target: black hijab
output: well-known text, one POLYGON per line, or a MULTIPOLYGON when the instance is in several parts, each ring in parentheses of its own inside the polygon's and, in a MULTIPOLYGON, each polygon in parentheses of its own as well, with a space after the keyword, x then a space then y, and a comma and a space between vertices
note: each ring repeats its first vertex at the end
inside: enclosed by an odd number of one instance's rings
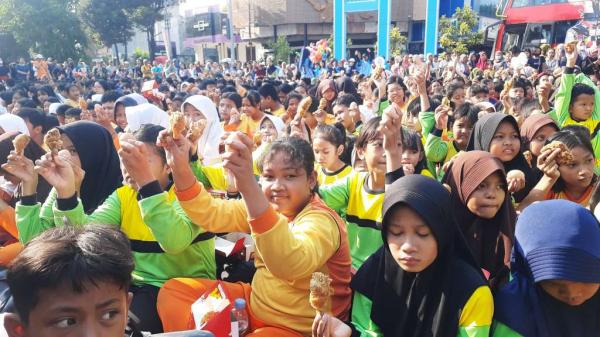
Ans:
POLYGON ((119 159, 112 139, 110 133, 98 124, 86 121, 80 121, 59 127, 61 134, 66 134, 72 142, 79 156, 82 167, 85 173, 80 192, 80 196, 85 212, 89 214, 102 204, 106 198, 122 184, 122 177, 119 159))
MULTIPOLYGON (((502 122, 508 122, 513 125, 518 135, 520 135, 519 127, 517 121, 513 116, 501 113, 492 113, 484 115, 480 118, 475 125, 467 147, 467 151, 477 150, 489 152, 492 140, 497 130, 502 122)), ((502 163, 507 173, 513 170, 518 170, 524 173, 526 186, 521 190, 513 194, 515 201, 520 202, 526 197, 533 188, 537 182, 535 176, 521 151, 510 161, 502 163)), ((519 150, 522 148, 519 145, 519 150)))
POLYGON ((372 300, 371 318, 382 331, 384 336, 388 337, 455 337, 458 331, 460 314, 462 309, 475 290, 486 283, 480 270, 472 257, 455 221, 450 212, 451 208, 450 196, 447 190, 435 180, 419 175, 411 175, 400 179, 389 186, 384 197, 382 231, 384 245, 364 263, 352 280, 351 287, 372 300), (387 241, 389 217, 399 205, 408 206, 422 217, 430 228, 437 242, 438 255, 431 265, 419 273, 406 272, 400 267, 391 254, 387 241))

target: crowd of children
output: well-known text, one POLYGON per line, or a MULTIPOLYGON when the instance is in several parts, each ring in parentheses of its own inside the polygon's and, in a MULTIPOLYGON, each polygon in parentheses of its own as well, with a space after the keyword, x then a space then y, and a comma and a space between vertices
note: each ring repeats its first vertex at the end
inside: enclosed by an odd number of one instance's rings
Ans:
POLYGON ((490 60, 483 56, 470 68, 460 55, 433 57, 411 56, 384 67, 374 65, 370 76, 345 71, 325 73, 319 78, 233 73, 226 66, 210 64, 195 77, 167 76, 156 90, 135 92, 144 85, 128 77, 106 81, 0 83, 0 106, 8 112, 0 115, 0 265, 4 266, 16 309, 4 317, 8 336, 83 336, 83 331, 96 331, 98 336, 123 336, 129 317, 135 317, 141 330, 156 333, 195 329, 192 303, 218 283, 232 299, 245 299, 249 316, 248 336, 414 336, 509 337, 600 336, 600 238, 598 173, 600 169, 600 92, 586 62, 595 61, 592 52, 583 59, 579 45, 563 45, 564 66, 547 61, 515 66, 509 58, 490 60), (239 278, 229 278, 215 258, 215 239, 227 233, 245 233, 254 246, 251 268, 239 278), (323 311, 315 311, 309 300, 311 276, 318 271, 331 278, 331 293, 323 311), (26 147, 17 149, 16 138, 28 135, 26 147), (186 124, 183 138, 177 126, 179 116, 186 124), (49 134, 57 134, 58 149, 49 143, 49 134))

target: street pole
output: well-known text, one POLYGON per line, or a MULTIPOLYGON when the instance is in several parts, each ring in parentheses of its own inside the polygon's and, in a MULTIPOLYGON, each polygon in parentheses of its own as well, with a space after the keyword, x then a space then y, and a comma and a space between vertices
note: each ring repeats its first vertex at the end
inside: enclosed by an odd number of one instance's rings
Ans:
POLYGON ((234 36, 233 27, 232 0, 228 0, 228 6, 229 26, 229 37, 230 41, 231 57, 232 60, 236 60, 235 53, 235 47, 234 36))

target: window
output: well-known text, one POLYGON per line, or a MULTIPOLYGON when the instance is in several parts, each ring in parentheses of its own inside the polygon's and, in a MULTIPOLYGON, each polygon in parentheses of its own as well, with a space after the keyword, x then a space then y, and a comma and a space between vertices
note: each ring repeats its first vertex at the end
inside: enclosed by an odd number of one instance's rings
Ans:
POLYGON ((545 5, 549 4, 566 3, 569 1, 567 0, 514 0, 512 4, 513 9, 514 8, 532 6, 545 5))
POLYGON ((425 22, 423 21, 415 21, 411 23, 411 27, 410 40, 412 42, 420 41, 424 41, 424 32, 425 22))
POLYGON ((524 46, 534 45, 538 46, 543 43, 552 43, 552 22, 547 24, 529 24, 527 28, 527 33, 524 42, 524 46))

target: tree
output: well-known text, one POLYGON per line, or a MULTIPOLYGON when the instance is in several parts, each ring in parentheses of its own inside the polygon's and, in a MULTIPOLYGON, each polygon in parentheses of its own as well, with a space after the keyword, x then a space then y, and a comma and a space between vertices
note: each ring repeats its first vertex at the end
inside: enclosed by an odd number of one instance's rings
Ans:
POLYGON ((289 44, 287 40, 284 36, 279 36, 275 42, 270 45, 270 48, 273 49, 273 56, 275 62, 282 61, 288 63, 290 55, 292 53, 292 49, 289 44))
MULTIPOLYGON (((126 43, 133 35, 133 24, 126 12, 125 2, 121 0, 84 0, 81 5, 82 19, 85 24, 94 32, 102 43, 107 47, 118 46, 118 43, 126 43)), ((116 52, 117 59, 119 59, 119 52, 117 47, 116 52)))
POLYGON ((40 53, 45 56, 63 60, 69 57, 80 58, 86 47, 88 41, 76 12, 77 0, 1 0, 0 5, 0 30, 13 36, 18 45, 17 47, 28 49, 30 53, 40 53))
POLYGON ((406 50, 406 45, 408 41, 407 37, 401 33, 399 27, 393 27, 390 32, 390 54, 393 56, 399 56, 402 52, 406 50))
POLYGON ((483 33, 477 31, 478 19, 477 15, 470 7, 466 6, 462 9, 459 7, 450 19, 444 16, 440 19, 439 30, 440 36, 439 43, 447 52, 468 53, 470 48, 483 42, 483 33))
MULTIPOLYGON (((151 60, 153 59, 156 51, 155 32, 155 23, 162 21, 166 17, 164 12, 166 8, 178 0, 128 0, 129 5, 126 11, 135 25, 136 26, 147 34, 148 48, 151 60)), ((166 48, 170 48, 167 45, 166 48)))

